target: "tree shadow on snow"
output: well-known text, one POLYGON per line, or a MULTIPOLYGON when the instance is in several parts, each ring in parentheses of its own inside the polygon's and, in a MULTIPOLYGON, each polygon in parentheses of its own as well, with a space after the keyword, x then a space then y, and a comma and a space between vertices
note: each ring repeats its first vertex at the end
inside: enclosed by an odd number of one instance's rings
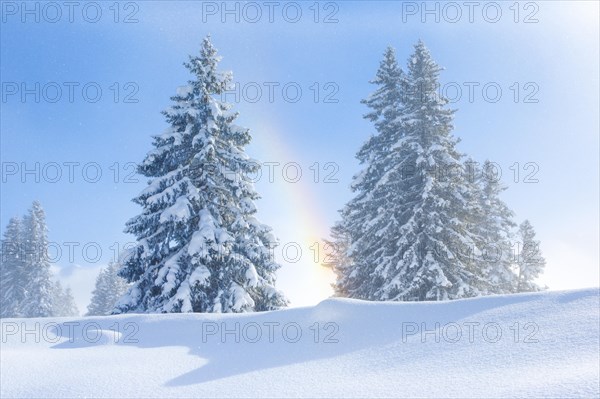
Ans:
MULTIPOLYGON (((338 356, 376 346, 380 347, 402 341, 405 323, 420 325, 425 322, 429 330, 438 324, 472 321, 488 322, 504 316, 501 308, 516 305, 511 317, 519 317, 521 306, 525 315, 536 300, 543 307, 544 296, 536 294, 521 294, 444 302, 411 303, 371 302, 352 300, 328 299, 314 307, 296 308, 280 311, 231 315, 202 314, 128 315, 83 318, 76 321, 88 329, 87 338, 82 334, 76 334, 75 338, 55 345, 54 349, 68 349, 106 345, 126 345, 140 348, 187 347, 190 355, 204 359, 208 362, 200 367, 170 380, 165 386, 184 386, 208 382, 252 372, 338 356)), ((68 326, 64 323, 54 330, 57 335, 69 338, 68 326)))

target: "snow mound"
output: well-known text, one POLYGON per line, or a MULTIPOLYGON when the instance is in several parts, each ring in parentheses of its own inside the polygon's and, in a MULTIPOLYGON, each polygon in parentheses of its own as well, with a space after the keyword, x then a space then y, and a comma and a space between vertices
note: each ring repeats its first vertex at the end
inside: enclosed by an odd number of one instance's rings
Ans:
POLYGON ((0 394, 1 398, 20 397, 129 397, 511 397, 599 397, 599 289, 500 296, 432 303, 386 303, 331 298, 313 307, 287 309, 282 311, 246 314, 194 314, 124 315, 104 317, 31 319, 3 319, 0 355, 0 394))

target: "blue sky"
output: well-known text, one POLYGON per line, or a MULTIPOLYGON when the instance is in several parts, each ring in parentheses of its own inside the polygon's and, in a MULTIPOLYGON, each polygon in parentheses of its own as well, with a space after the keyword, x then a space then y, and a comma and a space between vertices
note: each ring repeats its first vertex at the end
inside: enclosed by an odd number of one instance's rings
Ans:
MULTIPOLYGON (((548 266, 542 281, 554 290, 598 285, 599 46, 598 2, 517 2, 498 2, 501 15, 488 1, 478 4, 470 22, 467 8, 459 3, 461 15, 439 3, 439 23, 432 14, 421 15, 422 2, 315 2, 277 3, 270 23, 268 2, 226 3, 229 10, 239 9, 239 23, 235 14, 221 15, 223 2, 141 2, 119 3, 118 23, 111 3, 101 3, 99 21, 93 24, 96 9, 79 4, 74 10, 72 23, 63 5, 60 19, 46 3, 28 2, 30 9, 39 8, 39 23, 16 2, 2 2, 0 65, 2 85, 1 154, 3 167, 0 221, 4 228, 10 216, 24 213, 33 199, 39 199, 46 210, 51 239, 63 253, 56 263, 66 271, 65 280, 85 287, 74 287, 81 309, 89 284, 68 277, 71 270, 91 270, 107 263, 117 248, 133 239, 122 232, 126 221, 140 210, 130 200, 145 186, 145 179, 131 174, 133 163, 141 161, 151 146, 151 137, 167 128, 160 111, 170 105, 169 97, 190 78, 182 64, 209 32, 223 59, 221 68, 233 71, 240 92, 226 97, 240 113, 238 123, 251 129, 254 139, 247 153, 263 162, 274 162, 274 179, 270 182, 266 170, 256 185, 263 198, 258 202, 260 219, 272 226, 283 244, 292 243, 286 247, 289 260, 300 247, 302 254, 297 262, 284 262, 283 245, 275 255, 284 265, 279 274, 279 287, 289 295, 293 305, 310 305, 330 295, 331 274, 316 263, 313 241, 326 235, 339 210, 350 197, 349 182, 359 167, 353 155, 374 129, 361 115, 367 111, 359 102, 374 89, 370 83, 386 45, 394 46, 403 65, 417 39, 422 38, 439 64, 446 68, 441 79, 448 95, 454 97, 459 86, 463 95, 451 105, 457 109, 454 134, 463 139, 458 148, 480 161, 490 159, 502 166, 502 180, 509 188, 503 197, 520 219, 528 218, 536 228, 548 266), (297 163, 303 172, 299 182, 287 182, 281 172, 287 163, 287 180, 293 180, 297 163), (22 98, 22 83, 34 91, 38 82, 39 103, 31 93, 22 98), (523 182, 536 164, 538 183, 523 182), (35 173, 21 176, 22 168, 34 169, 39 162, 39 183, 35 173), (94 98, 97 86, 103 91, 97 102, 85 101, 94 98), (263 14, 257 23, 251 22, 257 8, 263 14), (297 8, 303 12, 298 22, 292 23, 297 8), (73 102, 69 98, 68 85, 74 87, 73 102), (503 91, 497 102, 493 102, 498 87, 503 91), (122 22, 131 12, 134 23, 122 22), (521 171, 515 183, 515 162, 521 171), (293 103, 298 86, 303 94, 293 103), (323 23, 327 15, 338 22, 323 23), (469 100, 469 85, 476 88, 469 100), (269 102, 269 85, 275 89, 269 102), (95 248, 103 250, 96 261, 95 248), (69 260, 69 247, 75 248, 69 260)), ((435 10, 436 2, 428 2, 426 8, 435 10)))

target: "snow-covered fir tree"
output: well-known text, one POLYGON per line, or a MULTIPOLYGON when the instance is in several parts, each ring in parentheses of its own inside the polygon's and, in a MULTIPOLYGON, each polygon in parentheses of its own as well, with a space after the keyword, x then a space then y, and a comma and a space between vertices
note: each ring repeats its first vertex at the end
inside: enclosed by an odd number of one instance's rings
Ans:
MULTIPOLYGON (((340 280, 351 273, 353 265, 350 255, 350 236, 343 223, 338 221, 333 226, 330 233, 331 239, 324 239, 324 248, 325 258, 322 265, 332 269, 340 280)), ((348 297, 350 293, 345 291, 346 284, 333 284, 335 296, 348 297)))
POLYGON ((126 232, 136 235, 137 245, 125 260, 120 275, 133 285, 115 307, 114 313, 133 312, 238 312, 271 310, 287 305, 283 295, 275 289, 275 272, 279 267, 270 256, 276 241, 270 228, 257 220, 255 202, 259 197, 250 181, 242 177, 257 171, 258 164, 247 156, 243 148, 252 140, 248 129, 234 125, 237 113, 231 111, 231 106, 217 99, 231 85, 232 74, 217 71, 219 57, 208 36, 203 41, 199 55, 190 57, 185 65, 194 76, 185 87, 180 87, 172 99, 175 104, 163 112, 170 126, 165 133, 154 138, 154 148, 139 167, 139 173, 151 179, 147 187, 134 201, 143 207, 142 213, 128 222, 126 232))
POLYGON ((516 281, 514 270, 514 258, 512 252, 511 245, 513 230, 516 226, 514 220, 514 212, 501 200, 500 195, 506 188, 499 180, 494 165, 486 159, 480 171, 476 163, 472 161, 468 162, 468 166, 478 170, 474 173, 468 173, 477 177, 473 189, 480 202, 475 222, 475 229, 478 234, 480 253, 474 254, 482 270, 489 294, 505 294, 513 292, 516 281))
POLYGON ((23 229, 21 217, 14 217, 10 219, 5 231, 0 250, 0 317, 4 318, 9 317, 19 317, 19 305, 23 300, 25 293, 23 285, 23 273, 25 269, 22 244, 23 244, 23 229))
POLYGON ((39 202, 35 201, 25 218, 11 218, 5 232, 1 252, 0 283, 1 317, 37 317, 60 316, 73 316, 78 314, 70 289, 63 291, 60 282, 52 282, 50 267, 47 255, 48 244, 47 231, 44 212, 39 202))
POLYGON ((70 288, 68 287, 64 291, 60 282, 56 281, 53 288, 53 305, 52 316, 60 317, 64 317, 75 316, 79 315, 79 311, 76 305, 70 288))
POLYGON ((28 215, 24 217, 23 230, 23 247, 26 266, 23 275, 24 298, 19 305, 21 314, 25 317, 48 317, 53 315, 53 297, 54 291, 51 276, 50 265, 47 254, 48 246, 47 229, 44 210, 38 201, 34 201, 28 215))
POLYGON ((535 283, 535 279, 542 273, 546 263, 540 249, 540 242, 534 238, 536 235, 533 227, 529 221, 525 220, 519 225, 518 234, 518 239, 519 249, 516 262, 517 272, 517 277, 516 292, 522 292, 539 291, 541 288, 535 283))
POLYGON ((390 177, 399 175, 394 167, 399 163, 396 157, 396 153, 390 149, 401 138, 402 106, 404 73, 398 65, 394 48, 387 47, 375 77, 371 82, 379 87, 369 98, 361 101, 371 109, 364 117, 375 124, 377 134, 370 137, 357 154, 357 159, 365 166, 362 172, 355 177, 352 186, 357 196, 341 211, 342 220, 332 231, 336 247, 342 248, 350 243, 350 248, 344 253, 340 252, 333 266, 337 279, 334 289, 337 294, 356 298, 377 299, 373 290, 383 282, 381 276, 375 270, 378 266, 384 249, 381 244, 382 237, 392 234, 394 218, 392 204, 393 199, 388 188, 390 177))
POLYGON ((61 310, 63 316, 79 316, 79 310, 75 302, 71 288, 67 287, 64 292, 61 303, 62 303, 61 310))
POLYGON ((471 254, 477 252, 476 243, 481 241, 472 225, 479 203, 467 179, 454 177, 464 175, 463 156, 455 148, 458 141, 452 135, 453 110, 447 109, 447 101, 438 94, 438 77, 441 69, 433 60, 424 44, 420 40, 409 60, 407 73, 403 74, 395 64, 392 51, 388 49, 380 66, 375 83, 379 85, 378 90, 364 102, 373 110, 365 117, 374 122, 377 132, 359 151, 358 158, 366 167, 355 177, 352 188, 357 194, 342 211, 342 225, 350 236, 352 267, 338 268, 337 292, 346 292, 351 297, 376 300, 445 300, 479 295, 486 292, 484 274, 471 254))
POLYGON ((92 294, 91 302, 88 306, 88 310, 87 315, 91 316, 100 315, 108 315, 111 313, 119 299, 124 295, 127 289, 127 284, 125 280, 118 275, 119 268, 118 263, 111 262, 105 269, 101 270, 96 280, 95 288, 92 294))

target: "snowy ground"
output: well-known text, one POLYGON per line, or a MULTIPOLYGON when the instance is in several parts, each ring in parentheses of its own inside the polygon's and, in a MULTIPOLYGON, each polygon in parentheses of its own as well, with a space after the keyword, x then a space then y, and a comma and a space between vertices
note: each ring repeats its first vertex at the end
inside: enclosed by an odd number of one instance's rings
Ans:
POLYGON ((442 303, 373 303, 349 300, 327 300, 314 307, 298 308, 276 312, 242 315, 189 314, 151 315, 125 315, 112 317, 2 320, 2 339, 0 369, 0 397, 403 397, 599 397, 599 298, 597 289, 491 297, 442 303))

